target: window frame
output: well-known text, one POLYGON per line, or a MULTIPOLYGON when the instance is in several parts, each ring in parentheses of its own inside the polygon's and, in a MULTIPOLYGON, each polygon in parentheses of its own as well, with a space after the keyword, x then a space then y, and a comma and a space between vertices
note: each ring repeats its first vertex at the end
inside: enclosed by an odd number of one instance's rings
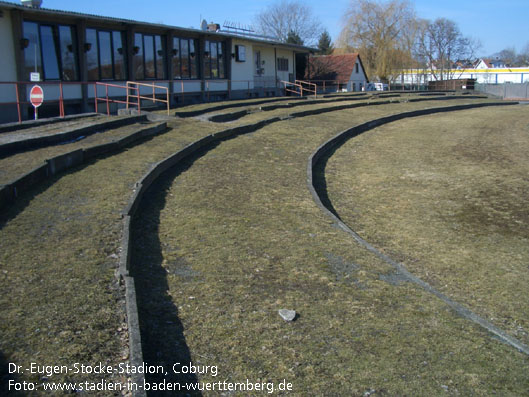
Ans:
POLYGON ((288 58, 280 57, 278 58, 277 59, 277 71, 286 72, 290 71, 289 70, 289 60, 288 58))
MULTIPOLYGON (((168 60, 166 47, 167 47, 165 35, 155 33, 141 32, 136 31, 134 34, 134 47, 137 47, 136 39, 140 35, 141 47, 138 51, 138 54, 133 54, 134 57, 139 56, 139 52, 141 51, 141 58, 142 66, 141 70, 142 76, 136 76, 137 71, 134 72, 134 80, 147 80, 151 81, 162 80, 166 78, 166 72, 168 60), (152 41, 154 77, 147 77, 146 51, 145 40, 146 36, 152 41), (162 47, 158 50, 158 44, 162 47), (160 69, 161 64, 161 71, 160 69)), ((133 59, 133 67, 136 69, 137 66, 135 62, 138 62, 133 59)), ((172 64, 171 66, 171 75, 172 73, 172 64)))
POLYGON ((226 79, 227 72, 226 63, 226 42, 219 40, 211 40, 209 39, 204 41, 204 78, 210 80, 221 80, 226 79), (216 67, 214 68, 212 65, 212 44, 215 44, 215 53, 216 67), (212 73, 215 69, 218 75, 213 77, 212 73), (206 57, 206 53, 208 54, 206 57))
MULTIPOLYGON (((31 66, 33 69, 37 65, 37 70, 40 70, 42 81, 80 81, 79 58, 79 50, 77 44, 77 40, 78 34, 76 26, 63 23, 45 21, 41 21, 29 19, 22 19, 22 33, 25 38, 27 32, 24 24, 32 24, 36 25, 36 43, 38 47, 37 51, 38 57, 35 64, 31 66), (65 79, 61 41, 61 27, 68 28, 70 32, 71 44, 72 48, 74 79, 65 79), (52 43, 54 51, 54 60, 56 63, 58 78, 49 78, 50 72, 46 73, 44 48, 42 44, 43 34, 42 32, 43 28, 50 28, 51 32, 52 43)), ((24 63, 23 68, 25 73, 28 66, 26 64, 29 51, 29 45, 24 50, 24 63)), ((29 82, 29 76, 27 78, 29 82)))
MULTIPOLYGON (((126 48, 127 41, 125 31, 87 26, 85 30, 85 43, 88 35, 88 30, 92 30, 95 31, 95 37, 96 43, 89 43, 93 46, 95 46, 97 62, 98 79, 91 79, 87 76, 87 81, 127 81, 128 79, 127 57, 124 55, 127 53, 126 48), (101 46, 100 33, 107 33, 109 37, 111 66, 111 78, 102 78, 103 72, 102 74, 101 53, 101 46), (120 34, 121 38, 122 52, 121 56, 122 68, 122 78, 116 78, 116 59, 115 54, 120 51, 115 48, 114 37, 114 33, 120 34)), ((87 70, 88 68, 88 61, 87 63, 87 70)))
POLYGON ((173 51, 171 55, 171 80, 195 80, 199 78, 198 55, 196 52, 199 43, 197 39, 191 37, 173 36, 173 51), (185 58, 182 55, 183 43, 187 43, 187 54, 185 58), (175 73, 175 67, 174 60, 178 58, 178 77, 175 73), (183 72, 185 68, 184 59, 187 64, 187 73, 185 76, 183 72))

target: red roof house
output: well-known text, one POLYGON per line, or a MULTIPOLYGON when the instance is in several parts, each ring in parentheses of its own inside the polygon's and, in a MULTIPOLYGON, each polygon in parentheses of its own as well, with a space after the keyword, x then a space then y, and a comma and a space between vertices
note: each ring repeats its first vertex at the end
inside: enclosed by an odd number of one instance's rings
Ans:
POLYGON ((365 87, 368 81, 361 59, 358 53, 350 53, 352 54, 334 55, 322 55, 309 57, 305 74, 305 78, 322 85, 324 80, 328 86, 336 87, 340 91, 362 91, 365 87))

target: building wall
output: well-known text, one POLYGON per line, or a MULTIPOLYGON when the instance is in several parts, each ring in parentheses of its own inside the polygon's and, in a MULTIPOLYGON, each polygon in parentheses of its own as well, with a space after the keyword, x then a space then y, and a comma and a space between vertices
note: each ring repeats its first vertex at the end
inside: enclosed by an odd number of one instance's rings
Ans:
POLYGON ((231 58, 232 84, 232 90, 242 90, 253 89, 254 62, 253 59, 253 46, 251 42, 239 39, 233 39, 231 54, 235 54, 235 50, 236 46, 244 46, 245 50, 245 61, 243 62, 237 61, 235 57, 231 58))
MULTIPOLYGON (((0 82, 11 82, 17 80, 16 73, 16 61, 14 56, 15 52, 14 46, 12 26, 10 13, 6 10, 4 10, 0 19, 0 49, 1 53, 0 60, 0 82)), ((0 102, 10 102, 16 99, 16 89, 14 85, 10 84, 0 84, 0 102)))
POLYGON ((276 67, 275 52, 273 47, 269 47, 258 44, 254 44, 252 54, 253 73, 254 87, 257 88, 275 86, 276 82, 276 67), (257 56, 257 52, 260 52, 260 65, 256 65, 258 61, 257 56), (259 67, 261 70, 261 74, 258 74, 259 67))
MULTIPOLYGON (((40 83, 44 91, 45 105, 57 107, 61 92, 58 79, 62 79, 62 98, 85 111, 93 111, 95 90, 99 97, 125 97, 126 91, 121 88, 96 86, 96 80, 102 79, 110 84, 124 85, 126 81, 154 77, 144 82, 169 87, 172 103, 180 104, 227 98, 231 94, 236 97, 277 95, 277 79, 288 80, 295 70, 294 49, 285 48, 279 43, 266 43, 247 38, 230 36, 202 31, 160 26, 133 21, 117 21, 112 19, 20 7, 0 5, 0 54, 0 81, 14 82, 20 79, 25 81, 19 85, 21 103, 27 101, 28 93, 34 83, 30 83, 28 70, 33 70, 33 58, 25 60, 28 52, 19 45, 20 37, 26 38, 31 43, 42 43, 39 48, 43 52, 49 48, 46 59, 38 52, 37 62, 41 77, 47 80, 40 83), (216 69, 207 69, 211 76, 205 71, 208 65, 221 56, 208 58, 210 52, 220 54, 221 49, 224 62, 224 75, 219 62, 216 69), (244 45, 246 50, 246 61, 240 62, 234 57, 236 45, 244 45), (288 59, 288 71, 277 71, 277 56, 288 59), (191 61, 185 69, 183 59, 197 56, 196 73, 191 61), (210 45, 214 42, 225 43, 214 51, 210 45), (260 54, 259 72, 256 63, 257 50, 260 54), (204 48, 207 42, 211 52, 204 48), (189 44, 184 47, 182 43, 187 40, 189 44), (50 56, 53 47, 57 52, 50 56), (154 56, 147 59, 148 53, 154 56)), ((16 87, 13 83, 0 86, 0 103, 16 102, 16 87)), ((152 94, 152 89, 141 87, 142 95, 152 94)), ((24 114, 30 105, 22 104, 24 114)))
POLYGON ((357 59, 356 63, 358 66, 358 74, 356 71, 356 65, 353 69, 348 85, 348 91, 362 91, 362 89, 366 87, 367 79, 365 73, 359 61, 357 59))
MULTIPOLYGON (((522 83, 529 82, 529 67, 524 68, 494 69, 470 69, 459 71, 454 74, 453 78, 458 79, 476 79, 476 83, 491 84, 516 83, 522 83)), ((412 84, 423 84, 429 81, 433 81, 436 79, 429 73, 423 73, 423 71, 415 71, 406 71, 396 79, 395 83, 412 84)))
POLYGON ((3 11, 0 20, 0 47, 2 50, 2 56, 0 56, 0 68, 1 72, 0 77, 0 81, 16 81, 16 64, 14 56, 14 47, 12 30, 11 17, 9 11, 3 11))

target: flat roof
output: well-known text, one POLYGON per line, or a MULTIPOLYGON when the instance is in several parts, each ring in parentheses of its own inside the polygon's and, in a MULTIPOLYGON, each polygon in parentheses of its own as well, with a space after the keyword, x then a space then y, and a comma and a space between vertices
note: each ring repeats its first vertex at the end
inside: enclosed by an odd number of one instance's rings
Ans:
POLYGON ((316 48, 282 42, 266 39, 261 39, 242 35, 231 32, 216 32, 190 28, 186 28, 170 25, 152 23, 134 20, 81 13, 77 12, 42 8, 34 8, 11 2, 0 1, 0 8, 9 9, 17 9, 29 14, 52 16, 57 16, 73 18, 80 18, 100 22, 109 22, 133 25, 142 26, 153 28, 160 28, 166 30, 175 30, 197 34, 216 36, 220 37, 233 38, 263 44, 269 44, 275 46, 285 47, 293 50, 297 50, 303 52, 308 52, 317 51, 316 48))

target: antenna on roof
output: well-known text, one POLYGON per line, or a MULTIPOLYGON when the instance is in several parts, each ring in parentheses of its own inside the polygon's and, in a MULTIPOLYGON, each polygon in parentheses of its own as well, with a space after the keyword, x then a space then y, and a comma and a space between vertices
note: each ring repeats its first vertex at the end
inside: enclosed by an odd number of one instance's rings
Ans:
POLYGON ((245 37, 253 37, 251 38, 270 40, 276 41, 280 40, 277 37, 267 36, 255 33, 255 31, 251 25, 244 25, 235 22, 225 21, 222 28, 226 28, 225 33, 228 33, 245 37))
POLYGON ((223 28, 226 28, 228 32, 239 33, 243 32, 254 33, 255 31, 251 25, 243 25, 237 22, 224 21, 223 28))

